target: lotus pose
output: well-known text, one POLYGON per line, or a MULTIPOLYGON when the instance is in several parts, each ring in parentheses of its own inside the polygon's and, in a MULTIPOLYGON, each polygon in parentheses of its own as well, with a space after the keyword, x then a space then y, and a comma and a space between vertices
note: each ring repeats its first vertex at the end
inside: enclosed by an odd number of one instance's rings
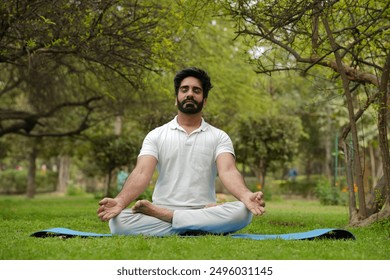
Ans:
POLYGON ((202 116, 202 109, 206 105, 208 94, 212 86, 209 75, 203 70, 195 67, 191 67, 178 72, 174 79, 175 94, 178 111, 176 117, 169 122, 149 132, 145 138, 135 168, 128 177, 120 193, 114 198, 105 198, 100 201, 97 213, 101 221, 109 221, 109 226, 112 233, 122 235, 136 235, 163 236, 177 234, 209 233, 216 234, 225 234, 237 231, 245 227, 251 222, 253 215, 262 215, 265 211, 265 204, 262 192, 251 192, 247 187, 241 174, 236 167, 233 145, 229 136, 223 131, 207 123, 202 116), (238 200, 216 205, 215 180, 217 173, 225 188, 238 200), (145 200, 138 200, 132 208, 127 208, 148 186, 154 172, 156 167, 159 174, 152 197, 152 202, 145 200))

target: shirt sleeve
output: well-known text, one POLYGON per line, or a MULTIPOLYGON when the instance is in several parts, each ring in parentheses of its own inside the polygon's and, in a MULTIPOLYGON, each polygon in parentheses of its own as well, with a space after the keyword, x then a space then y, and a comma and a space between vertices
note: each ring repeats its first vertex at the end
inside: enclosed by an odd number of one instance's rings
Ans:
POLYGON ((219 155, 223 153, 231 153, 235 158, 235 154, 233 144, 230 137, 229 137, 227 133, 221 130, 219 140, 216 151, 215 160, 216 160, 219 155))
POLYGON ((157 137, 156 129, 151 131, 150 131, 147 135, 144 140, 139 154, 138 157, 145 155, 150 155, 154 157, 158 160, 158 154, 157 137))

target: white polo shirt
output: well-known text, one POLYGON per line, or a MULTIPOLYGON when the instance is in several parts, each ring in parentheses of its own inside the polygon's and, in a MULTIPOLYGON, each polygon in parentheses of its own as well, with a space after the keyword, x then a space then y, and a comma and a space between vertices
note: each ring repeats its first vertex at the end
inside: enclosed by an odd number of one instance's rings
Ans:
POLYGON ((222 153, 228 152, 234 155, 234 151, 232 142, 229 136, 223 131, 210 125, 203 120, 199 128, 188 135, 184 129, 177 123, 177 115, 172 121, 149 132, 144 141, 139 156, 146 155, 153 155, 158 161, 157 167, 159 174, 153 195, 153 203, 162 206, 173 208, 201 208, 210 203, 215 203, 216 199, 215 192, 215 179, 217 174, 216 163, 216 158, 222 153))

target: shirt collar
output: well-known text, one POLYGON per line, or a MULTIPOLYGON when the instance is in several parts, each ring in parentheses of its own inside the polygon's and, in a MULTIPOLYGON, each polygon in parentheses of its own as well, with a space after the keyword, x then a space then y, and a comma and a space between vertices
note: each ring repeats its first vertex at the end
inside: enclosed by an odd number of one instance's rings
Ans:
MULTIPOLYGON (((172 121, 170 123, 170 128, 173 129, 179 129, 181 128, 177 120, 177 116, 178 118, 177 114, 172 121)), ((203 119, 203 116, 202 119, 200 127, 195 130, 196 131, 205 131, 208 127, 209 126, 207 122, 203 119)))

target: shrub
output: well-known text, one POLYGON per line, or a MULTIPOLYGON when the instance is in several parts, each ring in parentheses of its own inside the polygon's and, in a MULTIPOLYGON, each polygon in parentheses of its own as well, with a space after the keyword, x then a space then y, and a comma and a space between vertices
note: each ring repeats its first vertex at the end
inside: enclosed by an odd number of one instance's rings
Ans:
POLYGON ((74 185, 69 185, 66 190, 67 195, 70 196, 81 196, 87 194, 82 186, 74 185))
MULTIPOLYGON (((27 170, 20 170, 8 169, 0 172, 0 193, 5 194, 21 194, 26 192, 27 186, 27 170)), ((37 192, 48 192, 55 191, 57 182, 57 173, 52 171, 46 171, 44 174, 40 172, 36 172, 36 184, 37 192)))
POLYGON ((289 180, 285 181, 280 184, 280 188, 282 193, 288 195, 298 195, 306 198, 312 196, 315 192, 315 182, 314 180, 310 180, 302 179, 298 177, 296 180, 289 180))
POLYGON ((338 187, 334 187, 330 185, 330 184, 327 180, 323 179, 322 179, 317 182, 315 190, 316 194, 316 196, 320 201, 321 204, 326 205, 346 205, 347 201, 346 193, 341 192, 341 191, 338 187))

